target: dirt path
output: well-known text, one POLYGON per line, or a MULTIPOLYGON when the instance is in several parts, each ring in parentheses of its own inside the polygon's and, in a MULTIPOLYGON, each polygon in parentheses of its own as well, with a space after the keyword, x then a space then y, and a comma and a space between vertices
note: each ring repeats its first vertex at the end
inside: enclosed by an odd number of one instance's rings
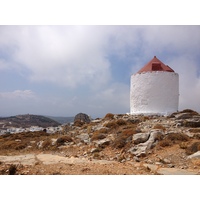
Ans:
POLYGON ((10 156, 0 156, 0 164, 1 174, 7 174, 11 173, 18 174, 43 175, 47 174, 56 175, 62 175, 73 174, 77 175, 88 174, 95 174, 99 175, 103 174, 120 175, 126 174, 128 175, 146 174, 181 175, 193 175, 198 174, 198 171, 187 169, 187 170, 172 168, 161 168, 156 165, 148 165, 141 163, 133 162, 129 162, 121 163, 116 161, 100 160, 89 160, 86 158, 67 157, 56 155, 39 153, 41 154, 29 154, 10 156), (13 167, 14 165, 15 171, 10 173, 10 171, 13 167))

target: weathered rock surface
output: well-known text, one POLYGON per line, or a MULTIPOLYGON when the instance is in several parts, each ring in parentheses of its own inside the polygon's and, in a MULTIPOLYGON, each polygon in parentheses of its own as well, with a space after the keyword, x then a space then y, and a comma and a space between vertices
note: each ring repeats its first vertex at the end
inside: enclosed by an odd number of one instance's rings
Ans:
POLYGON ((187 159, 200 159, 200 151, 197 152, 187 157, 187 159))
POLYGON ((134 134, 132 139, 135 145, 136 144, 143 143, 147 141, 148 139, 150 134, 148 133, 137 133, 139 134, 134 134))
POLYGON ((149 134, 150 136, 149 138, 146 142, 138 144, 139 145, 136 145, 130 149, 129 148, 129 152, 136 156, 144 156, 148 153, 146 152, 153 147, 155 140, 156 142, 156 136, 157 138, 158 134, 162 134, 162 131, 160 130, 154 129, 152 130, 151 130, 149 134))
POLYGON ((88 143, 90 138, 89 135, 90 134, 84 133, 83 134, 77 135, 76 138, 78 138, 83 142, 88 143))
POLYGON ((99 147, 105 148, 104 147, 109 145, 111 140, 108 138, 104 138, 106 139, 101 139, 103 140, 96 141, 96 145, 99 147))

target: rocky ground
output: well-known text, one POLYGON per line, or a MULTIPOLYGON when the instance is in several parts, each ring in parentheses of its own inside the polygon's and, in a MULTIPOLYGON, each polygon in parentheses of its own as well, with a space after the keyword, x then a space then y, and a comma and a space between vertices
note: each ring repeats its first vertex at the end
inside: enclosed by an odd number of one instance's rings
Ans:
POLYGON ((55 175, 74 174, 78 175, 87 174, 124 175, 155 174, 183 174, 181 175, 191 174, 200 175, 200 117, 199 113, 188 109, 181 112, 174 113, 170 116, 144 116, 140 115, 134 116, 124 114, 120 115, 115 115, 108 113, 104 118, 85 123, 79 120, 72 125, 65 126, 62 131, 54 134, 49 134, 45 132, 34 132, 0 135, 0 175, 12 174, 21 175, 35 175, 44 174, 55 175))

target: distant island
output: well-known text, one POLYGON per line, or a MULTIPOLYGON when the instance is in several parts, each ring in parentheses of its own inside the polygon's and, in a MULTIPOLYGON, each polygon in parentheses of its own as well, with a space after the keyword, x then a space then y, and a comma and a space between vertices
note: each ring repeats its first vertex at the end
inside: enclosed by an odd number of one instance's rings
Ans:
POLYGON ((46 128, 51 126, 52 127, 56 127, 62 124, 59 122, 48 117, 37 115, 25 114, 27 115, 19 115, 7 117, 0 117, 0 129, 6 129, 14 127, 19 128, 21 127, 26 128, 33 126, 36 126, 46 128))

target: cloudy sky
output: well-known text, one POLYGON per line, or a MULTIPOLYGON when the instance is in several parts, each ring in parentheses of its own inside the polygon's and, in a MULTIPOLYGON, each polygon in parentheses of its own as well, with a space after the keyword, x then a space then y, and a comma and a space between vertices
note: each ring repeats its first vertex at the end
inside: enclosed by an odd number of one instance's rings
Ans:
POLYGON ((89 26, 85 25, 79 26, 62 25, 52 26, 35 26, 31 25, 23 26, 8 26, 0 25, 0 116, 7 116, 21 114, 36 114, 58 116, 73 116, 80 112, 86 113, 94 118, 99 117, 103 117, 107 112, 116 113, 125 113, 129 112, 130 102, 129 98, 130 80, 131 75, 135 73, 156 55, 158 59, 162 61, 173 69, 179 74, 180 91, 179 110, 187 108, 193 109, 200 112, 200 26, 138 26, 134 25, 108 26, 89 26))

